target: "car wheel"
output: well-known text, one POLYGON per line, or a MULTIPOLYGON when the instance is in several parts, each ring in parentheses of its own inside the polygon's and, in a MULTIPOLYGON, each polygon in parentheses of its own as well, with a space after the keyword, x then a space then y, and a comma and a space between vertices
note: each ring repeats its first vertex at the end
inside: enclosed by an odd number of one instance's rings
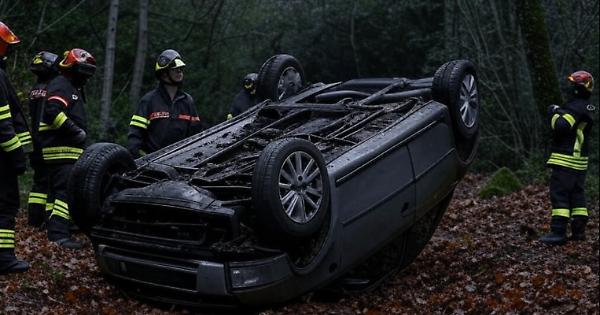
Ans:
POLYGON ((443 216, 453 196, 453 190, 443 200, 421 218, 407 231, 397 240, 403 244, 403 249, 400 262, 399 269, 403 269, 412 263, 425 247, 433 235, 443 216))
POLYGON ((68 186, 68 190, 70 198, 71 211, 71 215, 74 221, 84 233, 88 234, 93 225, 97 224, 101 217, 101 213, 105 199, 112 193, 110 183, 113 174, 117 174, 132 170, 136 168, 136 164, 127 149, 119 145, 111 143, 96 143, 87 148, 77 161, 73 167, 68 186))
POLYGON ((322 226, 330 211, 329 205, 330 191, 326 166, 322 155, 315 145, 308 141, 296 138, 287 138, 273 142, 266 146, 257 160, 252 183, 252 200, 256 210, 257 222, 262 233, 271 240, 283 239, 288 240, 302 240, 314 235, 322 226))
POLYGON ((432 91, 434 100, 446 104, 449 108, 456 129, 461 137, 465 139, 471 139, 477 136, 480 114, 480 97, 477 82, 477 77, 474 65, 469 60, 455 60, 446 63, 439 68, 434 75, 432 91))
POLYGON ((278 54, 268 59, 261 67, 258 74, 257 92, 259 97, 263 99, 270 99, 274 101, 279 101, 297 93, 305 84, 305 79, 304 72, 300 64, 296 58, 290 55, 284 54, 278 54))

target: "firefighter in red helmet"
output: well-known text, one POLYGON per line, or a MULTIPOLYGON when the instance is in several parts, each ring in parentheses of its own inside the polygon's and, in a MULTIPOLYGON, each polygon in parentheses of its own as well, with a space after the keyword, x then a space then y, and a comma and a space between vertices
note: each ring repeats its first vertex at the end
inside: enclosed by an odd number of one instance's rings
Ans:
POLYGON ((13 46, 21 42, 5 23, 0 22, 0 275, 4 274, 27 271, 30 264, 15 257, 15 217, 19 208, 19 198, 18 175, 23 174, 26 168, 24 146, 31 143, 31 137, 16 93, 5 72, 6 61, 13 46))
POLYGON ((553 169, 550 181, 550 194, 552 206, 551 229, 550 233, 539 238, 542 242, 553 245, 562 245, 568 240, 566 235, 568 223, 571 223, 571 240, 585 240, 585 230, 588 219, 588 212, 585 195, 585 179, 588 165, 589 143, 593 120, 592 115, 596 107, 590 104, 590 99, 594 83, 592 75, 585 71, 576 71, 567 77, 569 84, 569 101, 561 107, 557 105, 550 105, 548 110, 552 132, 552 138, 551 153, 547 165, 553 169))
POLYGON ((48 83, 46 100, 39 125, 39 137, 42 150, 42 158, 47 170, 50 192, 48 197, 52 207, 48 223, 48 239, 63 247, 75 249, 81 248, 82 244, 71 238, 69 227, 71 223, 71 218, 67 192, 67 184, 73 165, 83 152, 87 135, 87 123, 85 107, 86 100, 83 88, 88 79, 93 75, 96 69, 96 62, 94 57, 88 52, 82 49, 75 48, 65 52, 63 58, 58 64, 59 75, 48 83))

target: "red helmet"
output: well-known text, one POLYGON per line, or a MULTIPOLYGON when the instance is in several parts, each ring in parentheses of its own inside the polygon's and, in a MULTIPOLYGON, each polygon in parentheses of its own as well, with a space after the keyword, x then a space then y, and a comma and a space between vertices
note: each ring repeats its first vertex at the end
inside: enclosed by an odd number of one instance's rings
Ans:
POLYGON ((19 38, 13 33, 7 25, 0 21, 0 39, 6 43, 9 44, 16 44, 20 42, 19 38))
POLYGON ((9 27, 2 22, 0 20, 0 56, 4 56, 6 55, 8 46, 16 44, 20 42, 20 39, 11 31, 9 27))
POLYGON ((592 76, 589 72, 581 70, 573 73, 567 77, 567 80, 573 84, 576 85, 583 87, 587 91, 592 93, 594 81, 592 76))
POLYGON ((60 70, 63 71, 75 73, 83 75, 87 77, 91 77, 94 73, 96 69, 96 62, 94 57, 88 52, 82 49, 78 48, 74 48, 65 52, 62 60, 60 61, 59 66, 60 70))

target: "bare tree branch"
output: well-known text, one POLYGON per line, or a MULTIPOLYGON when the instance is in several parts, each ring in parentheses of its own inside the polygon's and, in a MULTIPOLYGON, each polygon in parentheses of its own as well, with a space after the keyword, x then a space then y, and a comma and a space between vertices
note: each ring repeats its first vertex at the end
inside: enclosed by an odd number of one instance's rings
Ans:
POLYGON ((101 131, 101 138, 105 138, 108 130, 112 129, 109 120, 111 108, 112 90, 113 85, 114 65, 116 45, 116 36, 118 16, 119 6, 119 0, 111 0, 110 5, 107 31, 106 48, 105 57, 104 76, 101 103, 101 125, 105 127, 101 131))

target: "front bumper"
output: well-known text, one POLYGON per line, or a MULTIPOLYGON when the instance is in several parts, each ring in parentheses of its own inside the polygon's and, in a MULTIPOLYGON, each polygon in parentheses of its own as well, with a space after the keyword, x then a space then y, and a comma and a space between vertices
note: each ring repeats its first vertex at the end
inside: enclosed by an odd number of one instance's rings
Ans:
POLYGON ((120 288, 132 295, 140 298, 172 304, 217 308, 234 308, 243 305, 258 305, 270 303, 287 298, 278 294, 273 294, 273 287, 279 287, 284 282, 292 280, 292 272, 287 255, 283 254, 268 258, 251 261, 229 262, 219 262, 188 258, 176 258, 105 245, 98 245, 96 252, 96 258, 102 272, 110 279, 118 283, 120 288))

